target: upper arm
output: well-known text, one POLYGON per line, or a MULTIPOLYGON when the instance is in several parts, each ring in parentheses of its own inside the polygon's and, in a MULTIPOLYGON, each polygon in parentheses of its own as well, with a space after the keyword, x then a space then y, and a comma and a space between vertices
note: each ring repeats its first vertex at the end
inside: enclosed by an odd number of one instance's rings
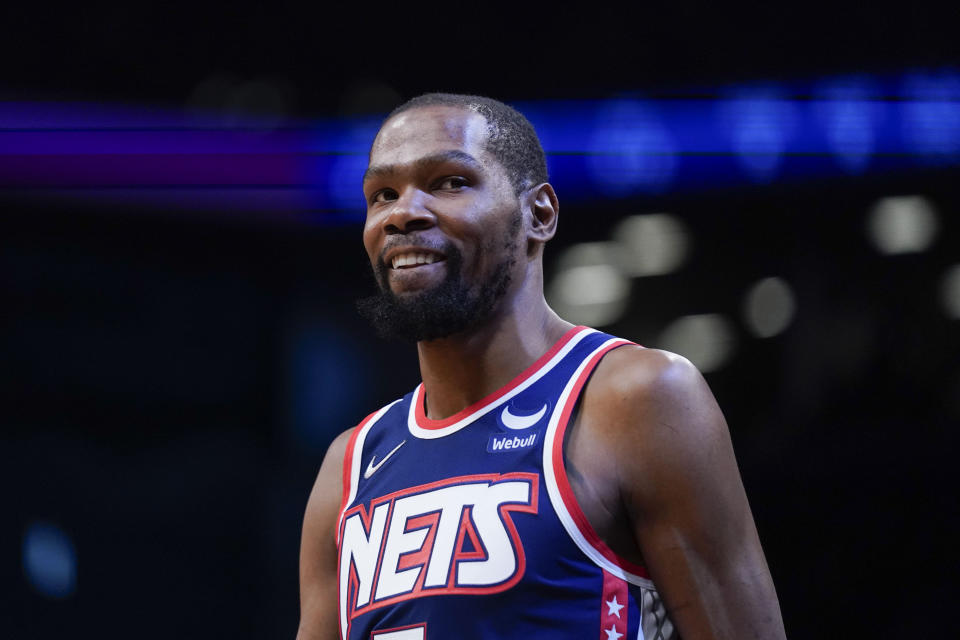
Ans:
POLYGON ((652 350, 622 349, 614 360, 616 380, 604 387, 605 415, 609 417, 621 497, 644 561, 682 637, 688 640, 699 638, 781 638, 785 637, 776 596, 738 470, 726 422, 704 379, 689 361, 673 354, 652 350))
POLYGON ((339 637, 338 629, 337 554, 336 536, 342 497, 342 475, 344 456, 352 429, 339 435, 328 448, 307 504, 303 525, 300 554, 300 602, 301 612, 297 640, 331 640, 339 637))

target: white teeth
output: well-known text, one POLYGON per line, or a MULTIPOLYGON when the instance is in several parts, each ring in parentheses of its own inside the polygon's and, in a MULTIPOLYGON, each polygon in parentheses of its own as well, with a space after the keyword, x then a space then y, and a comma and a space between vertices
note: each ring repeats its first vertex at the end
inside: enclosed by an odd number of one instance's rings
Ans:
POLYGON ((437 261, 438 257, 434 254, 430 253, 422 253, 413 252, 397 255, 392 260, 392 268, 396 269, 402 267, 423 264, 431 264, 437 261))

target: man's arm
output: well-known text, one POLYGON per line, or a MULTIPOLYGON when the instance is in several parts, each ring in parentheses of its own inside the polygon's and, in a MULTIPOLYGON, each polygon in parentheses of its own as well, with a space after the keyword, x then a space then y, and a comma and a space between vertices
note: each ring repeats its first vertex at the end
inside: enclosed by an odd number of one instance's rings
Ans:
POLYGON ((302 531, 300 558, 300 598, 301 612, 297 640, 334 640, 338 638, 338 593, 336 531, 342 495, 342 473, 344 456, 349 438, 352 433, 352 429, 339 435, 328 448, 307 504, 302 531))
POLYGON ((735 460, 726 422, 709 388, 696 368, 682 357, 660 351, 626 347, 610 352, 596 372, 601 377, 583 408, 603 420, 600 434, 615 462, 617 484, 637 545, 672 619, 684 640, 721 638, 735 640, 786 638, 778 602, 735 460))

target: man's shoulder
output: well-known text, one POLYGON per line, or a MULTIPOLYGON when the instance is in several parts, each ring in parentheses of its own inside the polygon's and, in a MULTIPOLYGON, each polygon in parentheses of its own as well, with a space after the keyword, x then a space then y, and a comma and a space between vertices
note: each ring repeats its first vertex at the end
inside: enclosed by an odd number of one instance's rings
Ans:
POLYGON ((704 383, 702 375, 686 357, 670 352, 631 344, 613 349, 602 358, 591 377, 590 393, 607 401, 620 402, 627 400, 664 401, 699 390, 704 383))
POLYGON ((342 461, 348 447, 349 443, 359 426, 359 425, 346 429, 335 437, 329 446, 327 452, 327 456, 342 461))
POLYGON ((617 446, 625 445, 639 436, 648 444, 650 438, 669 441, 697 439, 726 427, 712 393, 702 375, 687 358, 670 352, 627 344, 608 352, 598 364, 584 392, 582 410, 587 422, 597 429, 596 435, 611 439, 617 446))

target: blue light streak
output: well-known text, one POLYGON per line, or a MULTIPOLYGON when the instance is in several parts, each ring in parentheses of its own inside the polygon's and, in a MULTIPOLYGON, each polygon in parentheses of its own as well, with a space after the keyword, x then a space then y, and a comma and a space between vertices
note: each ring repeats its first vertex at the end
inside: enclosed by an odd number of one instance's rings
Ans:
MULTIPOLYGON (((679 97, 653 97, 630 94, 607 100, 542 101, 516 104, 536 126, 547 153, 551 179, 564 201, 587 201, 734 186, 960 165, 960 72, 948 69, 915 71, 889 76, 828 77, 802 82, 725 87, 679 97)), ((278 129, 275 120, 235 119, 226 127, 223 117, 168 110, 80 104, 4 103, 0 105, 0 188, 37 194, 90 199, 143 207, 233 211, 317 223, 363 219, 360 180, 380 117, 288 121, 278 129)))

